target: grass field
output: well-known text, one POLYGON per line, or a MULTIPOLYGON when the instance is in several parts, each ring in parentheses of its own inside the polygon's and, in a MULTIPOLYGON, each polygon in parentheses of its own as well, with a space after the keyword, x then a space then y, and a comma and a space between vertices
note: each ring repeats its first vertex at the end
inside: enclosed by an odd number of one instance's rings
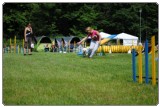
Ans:
POLYGON ((135 84, 132 80, 131 54, 106 54, 106 56, 95 56, 93 59, 83 58, 73 53, 62 54, 56 53, 46 53, 38 52, 40 53, 35 53, 31 56, 24 56, 21 54, 3 54, 3 102, 4 105, 158 105, 158 85, 152 87, 151 83, 147 85, 144 83, 140 85, 137 81, 135 84))

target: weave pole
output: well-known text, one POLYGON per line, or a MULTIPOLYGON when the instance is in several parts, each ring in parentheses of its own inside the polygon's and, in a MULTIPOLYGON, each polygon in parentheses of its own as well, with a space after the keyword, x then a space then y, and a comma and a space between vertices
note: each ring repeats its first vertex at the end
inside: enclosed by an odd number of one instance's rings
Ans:
POLYGON ((132 52, 132 67, 133 77, 132 77, 134 82, 136 82, 136 62, 135 53, 135 49, 133 49, 132 52))
POLYGON ((139 46, 138 49, 138 53, 139 53, 138 57, 138 61, 139 63, 138 62, 139 75, 139 83, 142 83, 142 49, 141 48, 143 47, 139 46))
POLYGON ((149 67, 148 62, 148 40, 146 38, 145 45, 145 78, 146 76, 145 80, 148 85, 149 82, 149 70, 148 65, 149 67))
POLYGON ((156 78, 155 65, 155 36, 153 36, 151 37, 151 41, 152 49, 151 47, 152 53, 152 85, 156 85, 156 78))

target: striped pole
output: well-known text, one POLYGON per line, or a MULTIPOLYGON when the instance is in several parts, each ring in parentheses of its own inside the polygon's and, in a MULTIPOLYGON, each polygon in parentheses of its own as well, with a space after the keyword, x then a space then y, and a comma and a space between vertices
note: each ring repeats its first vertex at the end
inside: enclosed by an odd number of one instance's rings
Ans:
POLYGON ((145 45, 145 78, 146 76, 145 80, 148 85, 149 82, 149 70, 148 65, 149 67, 148 62, 148 40, 146 38, 145 45))
POLYGON ((156 85, 156 78, 155 65, 155 36, 153 36, 151 37, 151 41, 152 49, 151 47, 152 51, 152 85, 156 85))
POLYGON ((132 52, 132 67, 133 77, 133 81, 136 82, 136 62, 135 53, 135 49, 133 49, 132 52))
POLYGON ((138 65, 139 73, 139 83, 142 83, 142 53, 141 46, 139 46, 138 50, 139 54, 138 56, 138 60, 139 64, 138 62, 139 67, 138 65))

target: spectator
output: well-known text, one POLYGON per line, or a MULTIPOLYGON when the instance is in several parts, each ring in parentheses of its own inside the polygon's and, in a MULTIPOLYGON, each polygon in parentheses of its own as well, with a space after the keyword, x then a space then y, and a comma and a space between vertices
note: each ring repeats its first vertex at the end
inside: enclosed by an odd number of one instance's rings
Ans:
POLYGON ((26 54, 26 50, 28 46, 28 54, 31 55, 32 55, 31 50, 31 43, 32 39, 31 36, 33 33, 32 28, 30 23, 29 22, 26 28, 25 26, 24 34, 24 38, 25 42, 24 47, 24 57, 26 54))
POLYGON ((45 52, 49 52, 49 47, 47 43, 45 47, 45 52))

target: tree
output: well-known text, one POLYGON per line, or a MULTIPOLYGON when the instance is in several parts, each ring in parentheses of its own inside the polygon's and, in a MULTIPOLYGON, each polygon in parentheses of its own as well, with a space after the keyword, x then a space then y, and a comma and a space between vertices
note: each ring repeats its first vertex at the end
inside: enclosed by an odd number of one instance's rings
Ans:
POLYGON ((155 3, 7 3, 3 5, 3 28, 4 38, 11 37, 12 39, 15 34, 19 38, 23 38, 23 34, 24 28, 29 21, 32 25, 34 33, 34 36, 38 36, 45 35, 47 36, 62 35, 66 36, 73 35, 82 37, 86 35, 85 30, 86 27, 90 26, 98 30, 106 32, 112 34, 116 34, 124 32, 127 33, 138 36, 139 38, 140 30, 140 15, 139 10, 142 9, 142 15, 141 19, 142 23, 141 29, 142 37, 142 41, 146 38, 150 39, 151 35, 156 35, 156 39, 158 39, 158 5, 155 3))

